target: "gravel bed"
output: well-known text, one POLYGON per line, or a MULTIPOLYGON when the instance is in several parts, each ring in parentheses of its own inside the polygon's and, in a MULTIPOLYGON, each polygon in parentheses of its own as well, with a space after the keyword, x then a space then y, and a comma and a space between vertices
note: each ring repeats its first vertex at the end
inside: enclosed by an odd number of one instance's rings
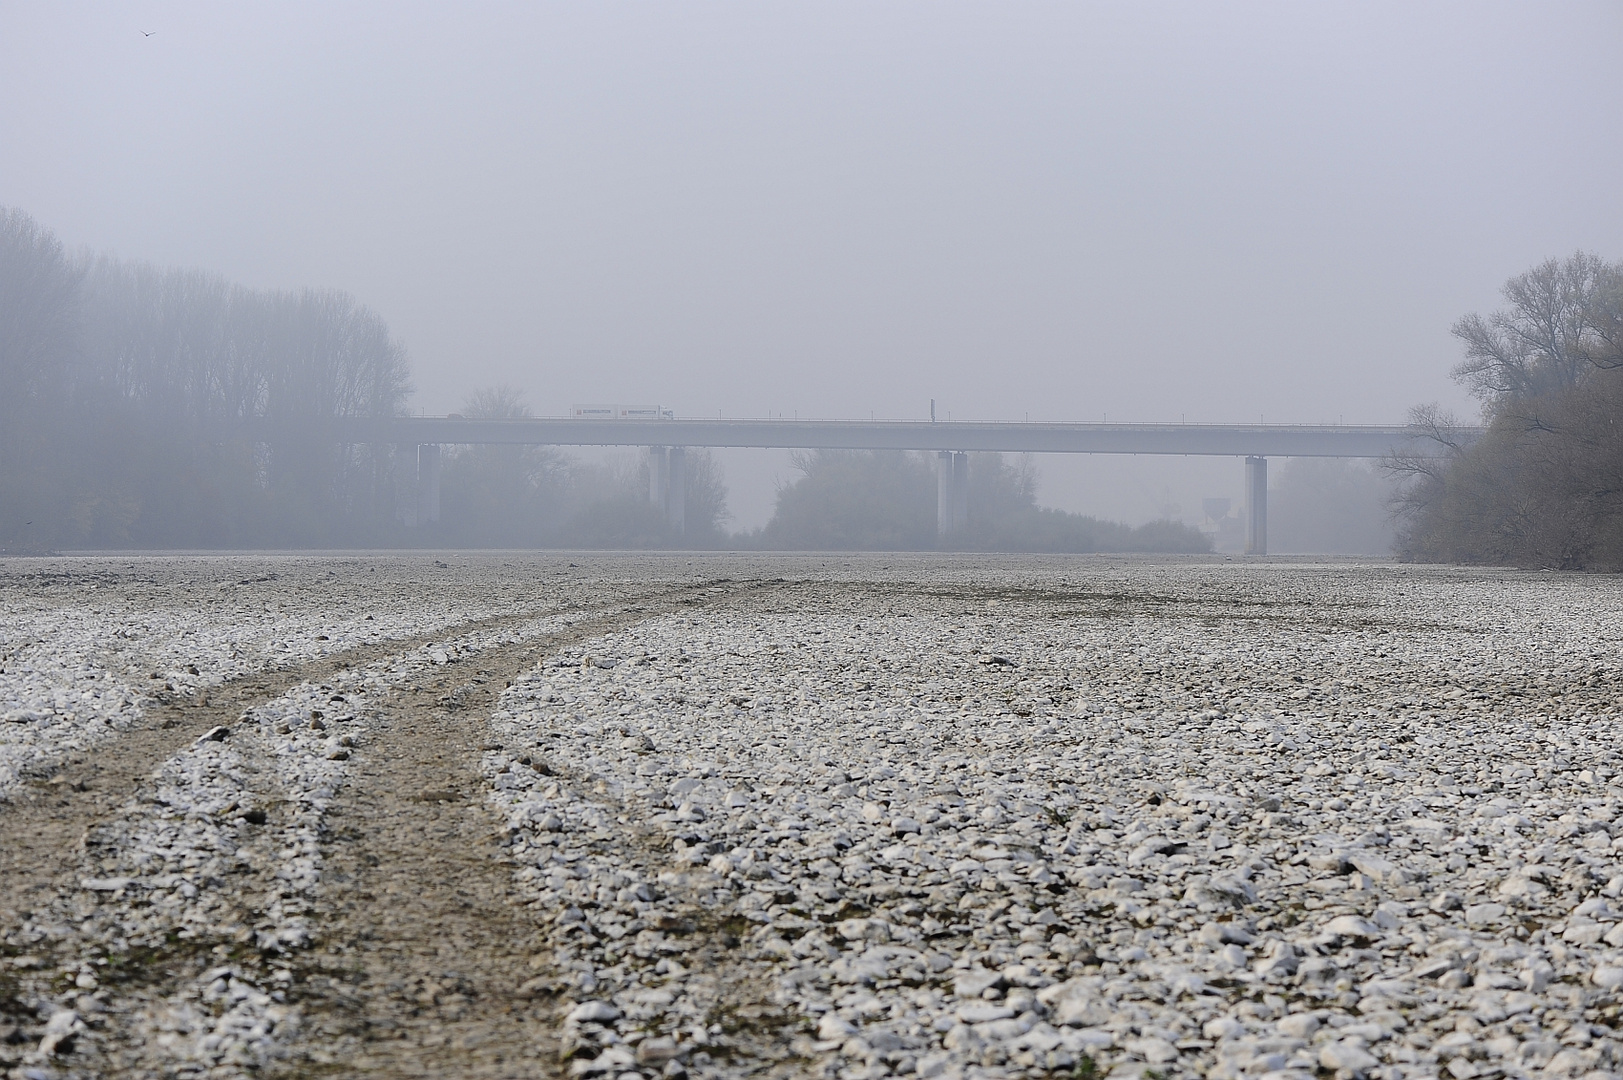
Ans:
POLYGON ((519 993, 562 990, 571 1075, 747 1075, 749 1023, 724 1012, 726 983, 768 985, 800 1072, 844 1077, 1079 1074, 1253 1077, 1618 1076, 1623 985, 1623 792, 1616 735, 1622 608, 1615 581, 1347 567, 1132 566, 1014 576, 982 565, 920 589, 875 572, 871 588, 786 588, 779 601, 698 617, 665 617, 572 649, 515 683, 491 720, 503 745, 484 761, 521 883, 554 918, 554 971, 519 993), (691 968, 696 908, 737 943, 729 970, 691 968))
POLYGON ((238 724, 214 729, 165 762, 138 795, 84 835, 78 891, 0 933, 15 994, 44 1026, 13 1031, 9 1039, 26 1043, 15 1064, 23 1077, 54 1076, 89 1039, 116 1075, 245 1076, 267 1067, 299 1033, 298 1010, 288 1004, 289 956, 312 942, 311 912, 321 883, 324 813, 384 718, 379 709, 386 692, 426 671, 477 658, 482 650, 558 632, 585 615, 552 616, 432 642, 364 667, 334 672, 324 683, 306 683, 246 711, 238 724))
POLYGON ((101 744, 135 721, 157 696, 192 698, 243 674, 292 666, 510 611, 554 609, 562 603, 644 587, 650 582, 607 579, 553 559, 517 561, 493 574, 486 559, 469 572, 467 559, 389 555, 375 558, 242 557, 144 558, 133 560, 16 560, 0 565, 0 800, 31 776, 44 775, 65 756, 101 744))
POLYGON ((309 1039, 287 972, 314 939, 327 805, 388 743, 386 696, 482 649, 564 629, 597 601, 623 608, 676 581, 748 579, 713 602, 562 648, 502 694, 481 765, 519 889, 548 921, 515 1002, 555 1004, 564 1056, 556 1071, 573 1076, 1205 1076, 1270 1080, 1623 1076, 1623 758, 1617 746, 1623 599, 1616 579, 1332 564, 975 557, 631 558, 584 564, 492 558, 154 560, 134 576, 86 563, 28 576, 0 566, 0 716, 0 781, 0 796, 69 753, 116 752, 118 731, 157 695, 208 695, 221 680, 370 646, 367 660, 292 687, 171 757, 115 815, 96 821, 70 859, 77 885, 0 930, 0 1063, 11 1077, 261 1074, 309 1039), (449 627, 494 614, 510 621, 461 634, 449 627))

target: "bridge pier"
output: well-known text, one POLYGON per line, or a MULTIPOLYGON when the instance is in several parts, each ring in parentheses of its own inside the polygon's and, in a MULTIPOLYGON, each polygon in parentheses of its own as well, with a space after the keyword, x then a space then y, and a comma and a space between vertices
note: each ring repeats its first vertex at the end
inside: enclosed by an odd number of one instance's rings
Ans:
POLYGON ((658 508, 678 536, 685 533, 685 447, 648 446, 649 473, 650 483, 649 498, 651 505, 658 508))
POLYGON ((667 521, 678 536, 684 535, 685 529, 685 449, 681 447, 672 447, 668 453, 667 482, 668 487, 665 508, 667 521))
POLYGON ((395 516, 400 523, 411 529, 440 519, 441 448, 440 444, 420 444, 406 443, 395 445, 395 516))
POLYGON ((937 453, 938 493, 938 538, 944 539, 968 526, 969 486, 969 454, 960 452, 942 451, 937 453))
POLYGON ((440 444, 420 444, 417 448, 417 514, 418 524, 437 522, 440 518, 441 463, 442 459, 440 444))
POLYGON ((955 529, 962 531, 968 527, 969 517, 969 453, 958 452, 953 455, 953 513, 955 529))
POLYGON ((669 487, 668 449, 663 446, 649 446, 647 450, 649 473, 649 504, 662 509, 667 505, 669 487))
POLYGON ((1244 503, 1245 525, 1245 555, 1267 555, 1267 458, 1259 456, 1247 456, 1245 460, 1245 498, 1244 503))
POLYGON ((417 472, 416 443, 398 444, 394 447, 394 509, 396 520, 408 528, 417 526, 417 508, 416 485, 417 472))

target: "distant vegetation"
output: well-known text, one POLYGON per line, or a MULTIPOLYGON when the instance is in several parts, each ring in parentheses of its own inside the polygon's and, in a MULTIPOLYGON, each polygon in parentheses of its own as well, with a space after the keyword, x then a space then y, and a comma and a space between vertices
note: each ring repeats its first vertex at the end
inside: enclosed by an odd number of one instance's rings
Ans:
MULTIPOLYGON (((632 449, 608 464, 589 464, 546 446, 469 445, 451 448, 442 473, 442 520, 421 527, 422 542, 459 547, 569 547, 639 549, 680 546, 715 547, 725 544, 726 492, 719 466, 707 451, 692 448, 686 452, 685 533, 678 537, 649 498, 650 480, 646 457, 632 449)), ((511 387, 491 387, 473 394, 462 406, 463 415, 473 418, 521 418, 531 414, 519 392, 511 387)))
MULTIPOLYGON (((72 254, 25 213, 0 208, 0 550, 13 552, 72 547, 266 547, 431 545, 649 547, 721 543, 726 510, 719 468, 705 452, 688 452, 687 537, 676 537, 648 501, 647 463, 630 455, 617 466, 589 466, 546 447, 450 447, 444 464, 441 522, 408 530, 394 519, 395 463, 391 448, 337 444, 322 429, 335 418, 396 415, 411 392, 406 353, 381 319, 345 293, 332 290, 252 290, 213 275, 72 254)), ((474 416, 518 416, 527 412, 517 393, 498 387, 473 394, 463 411, 474 416)))
POLYGON ((8 550, 113 545, 200 547, 378 542, 390 509, 377 503, 378 475, 389 466, 369 448, 303 437, 334 417, 385 415, 399 411, 410 388, 404 352, 380 319, 346 294, 330 290, 264 291, 242 288, 214 275, 68 254, 58 240, 23 213, 0 208, 0 546, 8 550), (254 444, 240 435, 245 421, 265 421, 276 438, 254 444))
POLYGON ((1364 463, 1330 458, 1294 458, 1284 463, 1269 494, 1268 547, 1272 552, 1356 555, 1390 555, 1395 540, 1388 507, 1393 488, 1390 477, 1364 463))
POLYGON ((1211 543, 1197 530, 1172 521, 1157 521, 1136 527, 1036 506, 1036 473, 1027 461, 1011 466, 999 454, 971 455, 968 526, 942 544, 937 537, 937 479, 933 460, 927 455, 895 451, 823 451, 795 456, 800 478, 779 488, 775 512, 767 526, 749 540, 764 547, 787 550, 926 550, 944 546, 953 550, 1053 552, 1209 552, 1211 543))
POLYGON ((1397 503, 1401 521, 1398 550, 1408 559, 1575 569, 1623 569, 1623 283, 1623 265, 1581 253, 1565 260, 1551 260, 1507 282, 1503 292, 1507 306, 1486 317, 1470 314, 1453 327, 1467 354, 1453 374, 1482 402, 1487 434, 1472 445, 1463 445, 1448 431, 1457 422, 1434 407, 1416 409, 1413 420, 1431 433, 1443 456, 1395 458, 1388 467, 1405 481, 1397 503))

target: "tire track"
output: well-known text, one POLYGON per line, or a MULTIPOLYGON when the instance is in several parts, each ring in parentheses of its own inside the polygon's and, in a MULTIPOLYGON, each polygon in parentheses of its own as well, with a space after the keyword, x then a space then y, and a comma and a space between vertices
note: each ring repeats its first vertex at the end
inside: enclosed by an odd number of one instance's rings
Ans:
MULTIPOLYGON (((186 985, 211 958, 229 961, 220 987, 230 1001, 201 1001, 204 1013, 234 1006, 245 994, 259 994, 266 976, 265 955, 275 955, 245 929, 276 905, 277 869, 288 853, 246 837, 231 867, 209 883, 224 893, 215 909, 235 938, 206 934, 133 947, 105 924, 107 912, 83 883, 119 857, 120 840, 108 840, 106 825, 122 817, 140 816, 142 800, 157 801, 164 779, 160 766, 212 728, 231 726, 301 685, 327 691, 321 682, 351 678, 360 671, 460 634, 490 634, 540 620, 580 617, 589 629, 636 617, 651 601, 663 609, 694 601, 707 584, 666 589, 589 606, 507 614, 354 650, 314 663, 238 679, 197 701, 161 700, 122 740, 98 753, 67 762, 49 779, 0 809, 0 980, 0 1065, 11 1066, 45 1051, 70 1052, 76 1042, 91 1055, 68 1060, 72 1075, 128 1075, 133 1053, 145 1074, 172 1075, 141 1050, 144 1037, 132 1035, 131 1018, 146 1003, 196 996, 186 985), (44 1012, 55 1008, 52 1023, 70 1013, 57 1002, 73 1000, 76 982, 85 1014, 60 1033, 47 1027, 39 1051, 32 1052, 44 1012), (103 1003, 110 991, 139 1002, 121 1001, 110 1011, 103 1003)), ((262 838, 279 835, 282 793, 257 759, 231 777, 242 802, 271 806, 262 838)), ((506 648, 509 653, 535 647, 538 638, 506 648)))
POLYGON ((695 586, 687 586, 596 605, 568 606, 550 611, 540 607, 476 620, 404 638, 364 646, 314 662, 242 676, 194 697, 160 696, 116 740, 92 751, 76 753, 0 804, 0 927, 14 925, 20 912, 44 903, 72 879, 65 855, 74 849, 87 828, 117 810, 158 765, 214 727, 231 725, 253 704, 273 699, 303 682, 320 682, 343 670, 360 667, 460 635, 497 630, 551 615, 586 613, 611 607, 660 601, 663 596, 693 594, 695 586))
POLYGON ((288 997, 303 1016, 299 1042, 266 1075, 530 1077, 560 1073, 557 1017, 550 977, 554 958, 545 924, 557 913, 536 909, 515 882, 500 820, 488 804, 480 757, 493 745, 489 717, 504 689, 548 652, 632 625, 683 605, 738 595, 756 585, 699 586, 658 609, 627 610, 577 624, 561 633, 485 651, 469 680, 415 680, 391 693, 374 744, 361 751, 362 767, 329 809, 324 881, 313 913, 316 946, 293 957, 288 997))

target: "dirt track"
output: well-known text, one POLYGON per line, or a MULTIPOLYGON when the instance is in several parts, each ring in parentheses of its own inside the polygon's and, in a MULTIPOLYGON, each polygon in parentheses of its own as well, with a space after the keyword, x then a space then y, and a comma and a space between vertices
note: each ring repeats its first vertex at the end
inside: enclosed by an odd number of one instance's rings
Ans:
POLYGON ((480 651, 472 659, 428 671, 391 692, 353 758, 353 776, 324 815, 314 946, 291 956, 248 948, 242 931, 274 896, 279 792, 251 750, 248 774, 259 777, 242 801, 271 807, 263 834, 246 836, 236 852, 243 874, 212 883, 223 893, 215 908, 235 916, 222 933, 189 933, 115 958, 91 938, 94 906, 81 884, 117 863, 104 827, 152 797, 153 770, 215 729, 239 727, 243 718, 292 689, 411 654, 432 643, 534 623, 536 606, 353 649, 312 662, 242 676, 195 694, 162 694, 108 747, 70 753, 0 803, 0 927, 10 928, 0 952, 0 1064, 25 1069, 46 1018, 27 1003, 71 983, 75 969, 99 966, 95 996, 81 994, 77 1035, 48 1061, 76 1076, 185 1075, 188 1070, 151 1046, 151 1014, 206 969, 225 960, 244 979, 277 986, 288 1015, 274 1058, 261 1063, 273 1074, 546 1076, 560 1073, 554 996, 545 978, 521 996, 518 988, 546 973, 545 918, 517 896, 476 766, 489 741, 488 710, 510 679, 554 649, 676 608, 703 604, 718 586, 651 583, 618 590, 622 598, 547 605, 548 614, 571 618, 570 629, 480 651))

